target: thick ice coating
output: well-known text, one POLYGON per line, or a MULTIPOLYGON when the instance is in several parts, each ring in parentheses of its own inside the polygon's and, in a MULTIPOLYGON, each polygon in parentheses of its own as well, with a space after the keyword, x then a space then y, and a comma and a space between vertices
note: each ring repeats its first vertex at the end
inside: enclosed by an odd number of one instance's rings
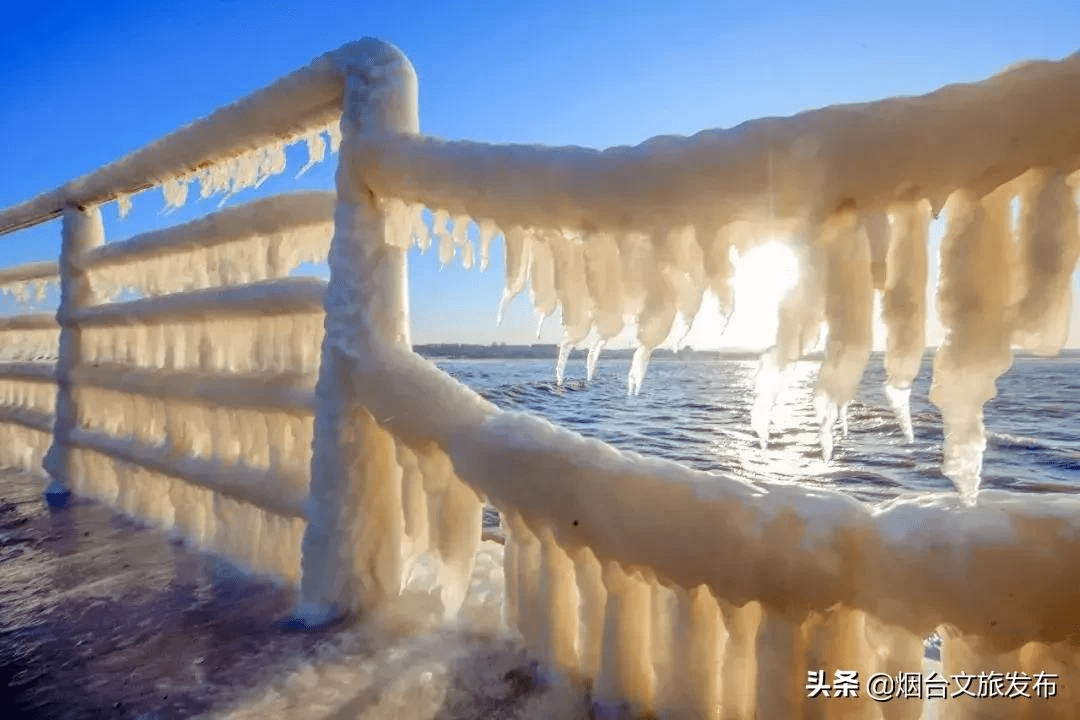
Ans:
POLYGON ((327 192, 304 192, 275 196, 216 212, 192 222, 105 245, 87 253, 82 265, 89 270, 96 300, 109 300, 125 291, 136 291, 145 297, 222 286, 243 284, 284 277, 303 262, 323 262, 328 251, 332 225, 334 194, 327 192))
MULTIPOLYGON (((1051 671, 1061 674, 1061 703, 1037 707, 1028 716, 1069 718, 1080 703, 1076 619, 1080 612, 1080 502, 1074 496, 977 493, 985 438, 981 411, 1011 359, 1012 343, 1050 354, 1063 344, 1079 240, 1074 175, 1080 164, 1080 57, 1016 67, 983 83, 949 87, 927 96, 832 108, 604 151, 444 142, 419 135, 416 74, 398 49, 369 39, 327 55, 269 88, 106 168, 0 215, 0 232, 64 211, 63 254, 58 267, 31 266, 0 274, 0 286, 61 277, 59 313, 0 320, 6 358, 0 365, 0 464, 44 465, 56 481, 176 530, 194 542, 298 585, 298 621, 317 625, 349 611, 414 626, 455 617, 470 587, 485 500, 505 517, 505 620, 555 680, 588 680, 601 710, 623 705, 633 714, 685 718, 805 717, 820 713, 806 693, 807 671, 847 667, 886 675, 919 670, 926 635, 941 629, 945 670, 1051 671), (932 214, 947 212, 937 301, 947 336, 937 353, 932 398, 944 417, 944 470, 962 492, 902 499, 874 509, 840 492, 776 481, 754 483, 620 451, 528 415, 501 411, 410 351, 406 250, 430 242, 425 207, 443 260, 487 258, 491 239, 501 232, 507 245, 504 303, 527 288, 540 315, 562 315, 559 379, 572 345, 588 344, 591 377, 604 344, 631 326, 638 341, 627 386, 640 389, 654 348, 678 340, 708 290, 732 307, 734 257, 764 242, 785 242, 799 258, 798 278, 781 303, 777 343, 762 356, 750 424, 765 444, 773 402, 794 362, 828 329, 819 381, 822 449, 827 458, 869 355, 875 290, 881 290, 889 397, 908 440, 912 433, 907 401, 925 344, 928 223, 932 214), (105 246, 97 204, 160 183, 174 204, 197 175, 205 192, 234 191, 282 169, 284 142, 304 138, 314 162, 326 153, 321 131, 341 112, 337 193, 279 197, 213 215, 197 223, 105 246), (330 281, 286 277, 297 262, 326 255, 330 281), (143 297, 107 303, 127 288, 143 297), (57 364, 30 362, 48 351, 57 364)), ((876 703, 863 696, 823 714, 908 720, 921 716, 922 702, 876 703)), ((958 700, 948 717, 977 714, 958 700)))
POLYGON ((342 159, 345 168, 408 216, 431 206, 446 262, 460 243, 443 230, 451 217, 456 229, 471 220, 503 231, 507 248, 505 304, 528 284, 532 301, 541 318, 561 311, 564 327, 562 358, 572 346, 610 338, 632 325, 639 343, 627 381, 630 394, 640 390, 653 348, 678 342, 678 328, 697 313, 707 286, 730 306, 730 253, 779 236, 794 246, 800 257, 799 281, 781 305, 777 345, 762 362, 752 423, 763 444, 768 441, 768 416, 785 368, 811 346, 825 323, 829 336, 820 384, 821 445, 824 456, 831 456, 833 423, 842 420, 870 351, 874 289, 882 290, 887 339, 888 394, 904 436, 912 438, 908 396, 925 343, 926 238, 929 215, 945 208, 953 229, 944 244, 939 307, 948 338, 936 364, 935 398, 947 419, 946 473, 967 496, 978 489, 982 452, 981 407, 993 394, 993 380, 1007 367, 1010 340, 1052 354, 1064 343, 1071 297, 1070 278, 1078 256, 1075 191, 1067 179, 1080 165, 1080 145, 1071 120, 1080 112, 1080 54, 1062 61, 1021 64, 981 83, 950 86, 927 95, 821 109, 786 118, 769 118, 685 138, 659 137, 636 146, 598 150, 448 142, 406 133, 351 144, 342 159), (1004 219, 963 231, 967 205, 992 197, 1005 204, 1019 197, 1021 220, 1018 230, 1004 219), (976 273, 997 250, 1018 260, 1017 278, 997 267, 976 273), (965 358, 974 358, 986 348, 982 370, 969 373, 965 358), (963 308, 972 291, 990 303, 963 308), (988 298, 1007 287, 1006 297, 988 298))

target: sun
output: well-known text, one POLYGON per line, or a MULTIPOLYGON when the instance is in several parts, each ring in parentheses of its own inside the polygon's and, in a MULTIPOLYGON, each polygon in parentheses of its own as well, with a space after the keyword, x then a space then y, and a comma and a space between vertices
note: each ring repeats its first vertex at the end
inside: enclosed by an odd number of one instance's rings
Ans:
POLYGON ((698 349, 736 348, 762 350, 775 344, 778 323, 777 314, 781 298, 798 281, 799 269, 797 256, 786 243, 778 238, 755 246, 742 255, 732 250, 734 305, 734 311, 726 326, 715 295, 708 293, 686 339, 686 344, 698 349))

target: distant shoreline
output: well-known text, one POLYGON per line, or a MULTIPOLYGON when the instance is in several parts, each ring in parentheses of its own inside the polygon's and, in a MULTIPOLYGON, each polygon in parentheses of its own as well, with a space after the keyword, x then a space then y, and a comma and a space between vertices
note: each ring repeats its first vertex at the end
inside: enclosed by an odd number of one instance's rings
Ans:
MULTIPOLYGON (((558 356, 558 344, 513 345, 501 344, 486 345, 466 344, 429 344, 413 346, 413 351, 426 358, 449 359, 545 359, 555 361, 558 356)), ((758 360, 761 351, 737 350, 718 350, 700 351, 689 349, 683 349, 676 353, 669 349, 656 349, 652 355, 652 360, 721 360, 758 360)), ((635 352, 631 347, 620 349, 604 349, 602 356, 605 360, 613 358, 630 360, 635 352)), ((571 351, 570 359, 574 360, 585 359, 588 351, 582 348, 576 348, 571 351)))
MULTIPOLYGON (((556 361, 558 355, 558 344, 511 345, 505 344, 493 344, 489 345, 441 343, 416 345, 412 348, 417 354, 430 359, 540 359, 556 361)), ((762 351, 741 349, 699 350, 686 348, 675 352, 669 349, 657 349, 652 354, 651 360, 759 360, 762 351)), ((1021 351, 1013 351, 1014 358, 1055 359, 1067 359, 1080 358, 1080 348, 1063 349, 1057 357, 1046 358, 1021 351)), ((602 354, 603 359, 631 359, 635 350, 631 348, 605 349, 602 354)), ((570 353, 570 360, 582 360, 587 356, 587 349, 575 348, 570 353)), ((804 360, 819 361, 824 358, 824 353, 818 352, 803 356, 804 360)), ((926 354, 932 355, 937 348, 926 348, 926 354)), ((871 354, 876 357, 883 355, 882 351, 876 351, 871 354)))

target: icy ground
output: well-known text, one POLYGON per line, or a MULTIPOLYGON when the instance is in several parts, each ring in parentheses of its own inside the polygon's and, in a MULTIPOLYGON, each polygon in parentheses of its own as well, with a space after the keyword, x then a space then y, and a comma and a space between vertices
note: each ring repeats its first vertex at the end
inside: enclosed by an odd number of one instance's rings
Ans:
MULTIPOLYGON (((292 593, 265 580, 246 576, 228 564, 193 551, 159 531, 136 523, 92 502, 76 501, 64 510, 49 512, 40 499, 41 480, 24 473, 0 470, 0 717, 66 720, 89 718, 290 718, 338 720, 389 718, 587 718, 587 701, 581 689, 548 687, 539 682, 520 649, 497 633, 447 630, 409 635, 376 634, 359 624, 311 633, 290 632, 274 624, 290 610, 292 593)), ((482 628, 500 594, 478 592, 500 569, 501 545, 485 542, 466 613, 482 628)))

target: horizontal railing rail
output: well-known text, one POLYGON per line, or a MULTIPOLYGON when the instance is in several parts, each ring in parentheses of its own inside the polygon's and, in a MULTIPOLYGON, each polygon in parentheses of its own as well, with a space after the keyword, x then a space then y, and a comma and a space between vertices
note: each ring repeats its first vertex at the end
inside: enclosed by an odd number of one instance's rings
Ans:
MULTIPOLYGON (((82 366, 72 371, 72 378, 78 385, 165 399, 186 400, 224 407, 285 411, 310 414, 315 404, 311 378, 297 373, 245 375, 234 373, 224 376, 210 376, 204 373, 188 371, 169 371, 157 368, 149 370, 113 363, 94 366, 82 366)), ((4 368, 0 364, 0 377, 4 376, 4 368)))
MULTIPOLYGON (((334 194, 330 192, 311 191, 276 195, 222 210, 184 224, 146 233, 126 240, 107 243, 86 252, 82 259, 82 266, 88 270, 220 245, 261 236, 286 235, 290 232, 314 226, 324 228, 328 233, 333 221, 334 194)), ((0 284, 4 277, 0 273, 0 284)))
POLYGON ((81 309, 69 316, 70 321, 87 328, 137 324, 163 323, 210 317, 225 319, 253 315, 266 316, 322 312, 322 296, 327 283, 319 278, 288 278, 236 286, 192 291, 136 300, 105 304, 81 309))
POLYGON ((31 295, 31 288, 36 290, 36 299, 40 299, 49 284, 59 281, 59 268, 56 261, 47 261, 23 264, 18 266, 0 269, 0 293, 6 293, 13 294, 18 300, 28 300, 31 295))
POLYGON ((55 315, 50 313, 33 313, 4 317, 0 317, 0 332, 13 331, 58 330, 59 328, 55 315))
POLYGON ((297 492, 291 489, 306 485, 303 479, 281 477, 263 470, 238 466, 226 466, 212 459, 174 456, 165 448, 141 446, 126 439, 92 431, 79 430, 71 437, 75 446, 102 453, 118 460, 182 480, 286 517, 305 517, 306 492, 297 492))
POLYGON ((0 367, 0 379, 6 379, 36 381, 55 383, 55 366, 49 363, 33 362, 1 362, 0 367))
POLYGON ((9 423, 44 432, 51 433, 54 419, 53 414, 22 407, 0 406, 0 423, 9 423))
POLYGON ((55 279, 59 277, 59 269, 56 261, 41 261, 0 269, 0 286, 4 286, 17 283, 45 279, 55 279))

